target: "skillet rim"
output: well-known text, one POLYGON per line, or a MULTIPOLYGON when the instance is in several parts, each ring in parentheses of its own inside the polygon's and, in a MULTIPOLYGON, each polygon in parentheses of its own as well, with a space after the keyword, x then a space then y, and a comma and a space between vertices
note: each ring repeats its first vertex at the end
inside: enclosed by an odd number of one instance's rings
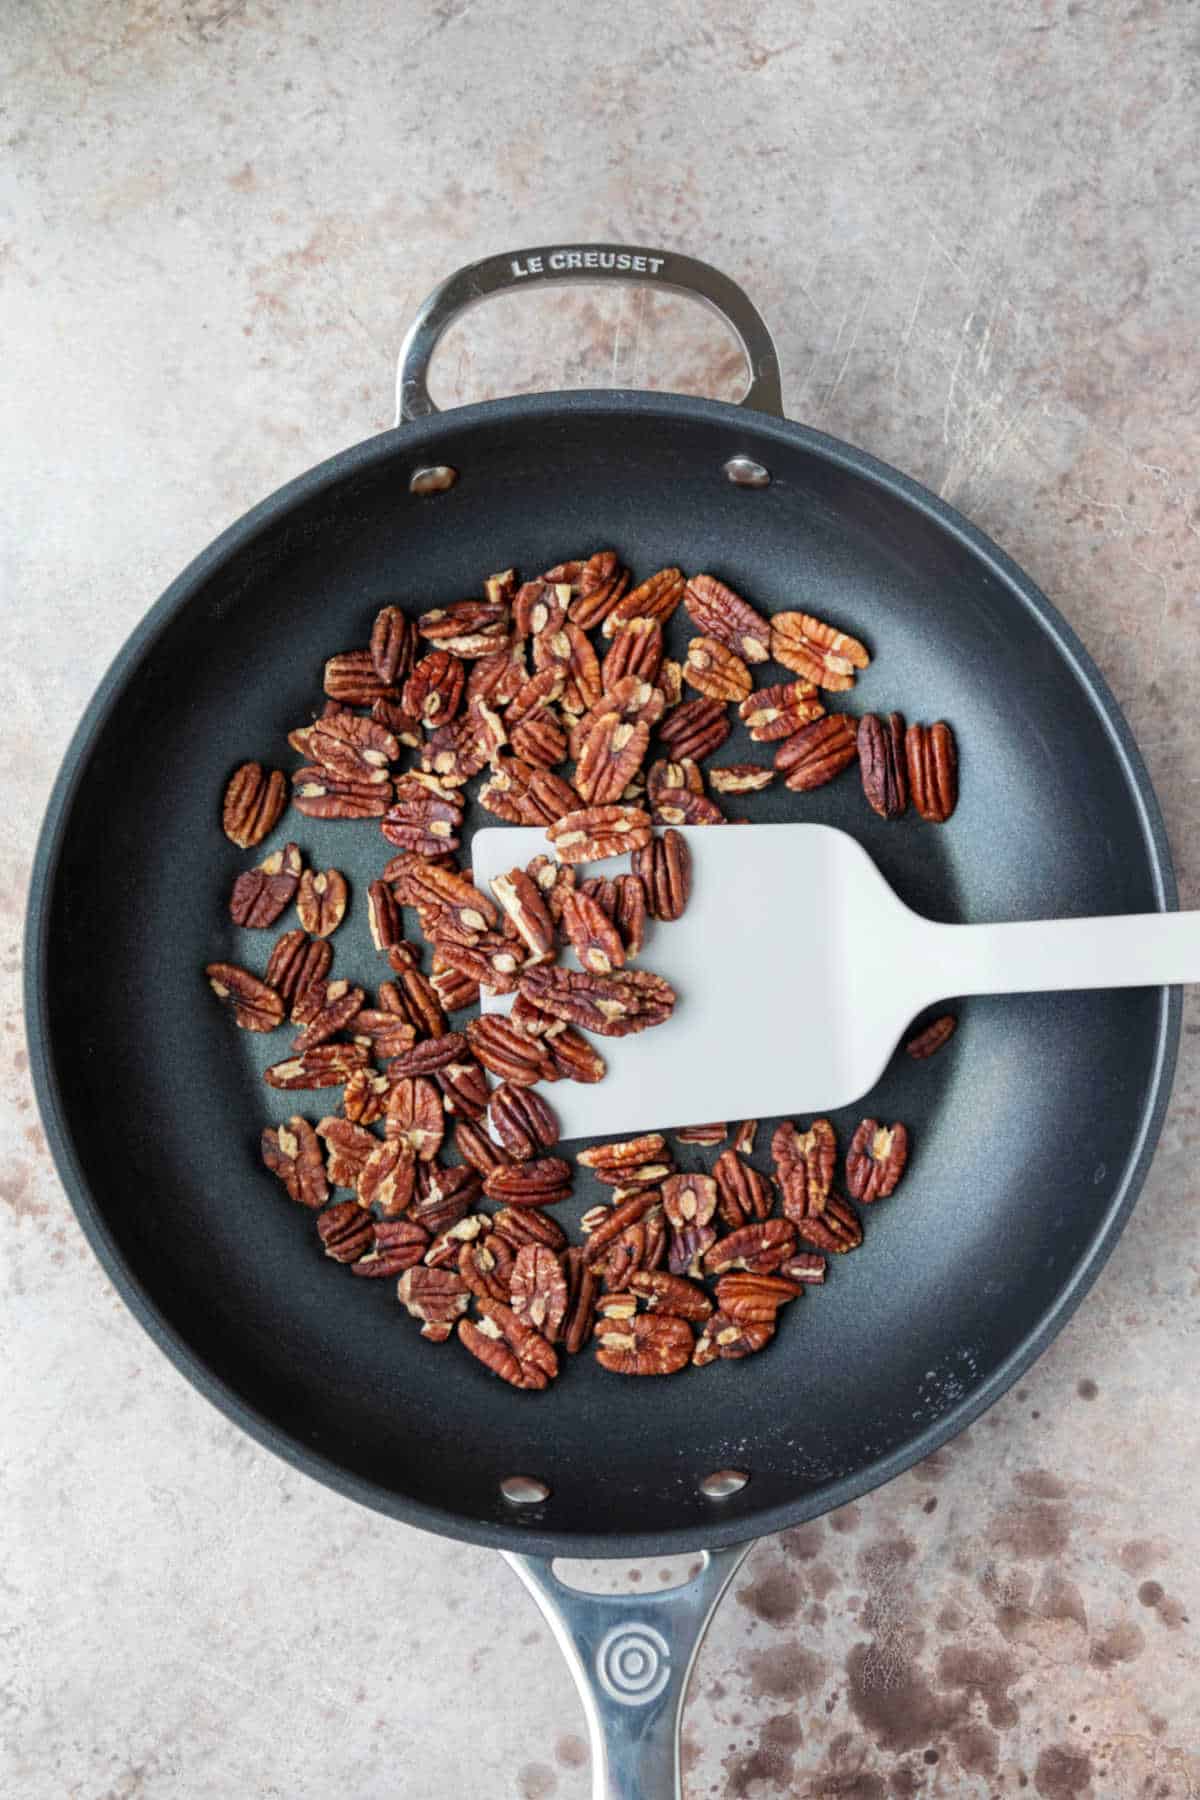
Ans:
POLYGON ((569 421, 573 415, 651 416, 713 424, 745 433, 748 451, 777 443, 809 451, 896 496, 958 542, 1034 617, 1097 708, 1138 805, 1159 910, 1177 910, 1177 888, 1165 827, 1150 777, 1124 715, 1098 667, 1065 619, 1026 574, 996 544, 932 491, 867 452, 796 422, 706 398, 621 390, 585 390, 520 396, 470 405, 404 424, 348 447, 284 484, 225 529, 183 569, 134 628, 106 670, 71 738, 47 804, 34 857, 25 924, 24 1011, 31 1075, 54 1165, 87 1240, 121 1298, 150 1337, 200 1393, 258 1442, 322 1484, 374 1510, 447 1537, 503 1550, 600 1559, 716 1548, 765 1536, 830 1512, 895 1477, 963 1430, 1001 1397, 1058 1335, 1099 1275, 1121 1233, 1147 1176, 1169 1102, 1181 1031, 1182 989, 1160 989, 1160 1013, 1148 1097, 1123 1175, 1082 1256, 1072 1266, 1054 1299, 1015 1348, 970 1395, 884 1456, 803 1497, 723 1522, 715 1511, 710 1526, 610 1536, 546 1529, 534 1519, 508 1525, 417 1502, 354 1475, 279 1427, 220 1378, 196 1355, 125 1262, 80 1168, 56 1073, 47 1018, 50 897, 67 837, 73 800, 95 744, 155 640, 227 562, 247 549, 263 529, 324 490, 374 466, 450 445, 477 424, 533 419, 569 421))

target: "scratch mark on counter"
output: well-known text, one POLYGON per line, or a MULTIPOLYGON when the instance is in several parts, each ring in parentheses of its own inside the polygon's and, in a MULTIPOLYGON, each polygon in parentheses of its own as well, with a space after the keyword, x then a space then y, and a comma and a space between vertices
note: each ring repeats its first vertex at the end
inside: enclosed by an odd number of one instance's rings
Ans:
POLYGON ((894 363, 892 380, 894 388, 898 385, 901 364, 905 357, 915 329, 916 323, 923 301, 934 254, 935 240, 931 230, 925 261, 910 317, 902 335, 894 363))

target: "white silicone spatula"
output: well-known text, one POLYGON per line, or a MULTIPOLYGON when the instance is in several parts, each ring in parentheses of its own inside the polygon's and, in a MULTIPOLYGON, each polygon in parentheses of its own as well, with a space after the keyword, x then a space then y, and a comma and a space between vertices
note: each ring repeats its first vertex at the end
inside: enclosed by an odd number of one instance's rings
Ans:
MULTIPOLYGON (((1000 924, 945 925, 928 921, 900 902, 856 840, 831 826, 799 824, 684 829, 693 862, 692 896, 679 921, 651 924, 636 964, 665 977, 679 994, 673 1018, 634 1037, 594 1040, 606 1058, 609 1074, 597 1085, 558 1082, 552 1100, 564 1139, 754 1117, 824 1112, 852 1102, 875 1084, 913 1015, 938 1000, 953 996, 1200 982, 1200 913, 1169 913, 1000 924)), ((471 852, 478 886, 550 848, 540 830, 489 828, 475 834, 471 852)), ((581 876, 627 870, 624 859, 580 869, 581 876)), ((511 999, 484 997, 484 1011, 507 1011, 511 999)))

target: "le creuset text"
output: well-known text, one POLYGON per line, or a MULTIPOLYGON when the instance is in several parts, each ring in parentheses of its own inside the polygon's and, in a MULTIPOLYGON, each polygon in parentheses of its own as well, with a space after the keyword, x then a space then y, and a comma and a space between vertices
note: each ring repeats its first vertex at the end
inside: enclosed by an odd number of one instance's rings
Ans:
POLYGON ((510 265, 513 276, 518 278, 533 274, 590 268, 596 268, 611 271, 657 274, 664 264, 664 258, 637 254, 590 250, 585 251, 562 249, 553 251, 544 256, 537 254, 512 260, 510 265))

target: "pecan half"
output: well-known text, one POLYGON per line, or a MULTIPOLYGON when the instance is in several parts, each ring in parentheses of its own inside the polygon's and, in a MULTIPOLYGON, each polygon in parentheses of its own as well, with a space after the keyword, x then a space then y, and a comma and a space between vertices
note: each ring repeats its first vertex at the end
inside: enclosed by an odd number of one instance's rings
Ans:
POLYGON ((342 1108, 347 1121, 364 1126, 374 1123, 384 1116, 391 1084, 387 1075, 365 1067, 354 1072, 346 1084, 343 1096, 342 1108))
POLYGON ((393 1079, 434 1074, 441 1068, 470 1055, 467 1038, 464 1033, 444 1030, 430 1041, 418 1043, 411 1051, 395 1059, 389 1066, 389 1075, 393 1079))
POLYGON ((727 1149, 717 1158, 713 1172, 718 1192, 718 1204, 722 1222, 731 1231, 767 1218, 772 1210, 774 1191, 769 1178, 742 1160, 733 1149, 727 1149))
POLYGON ((629 620, 645 617, 665 625, 683 597, 685 586, 684 577, 679 569, 671 567, 658 571, 639 586, 626 592, 618 602, 604 617, 602 627, 603 636, 610 639, 618 629, 629 620))
POLYGON ((628 585, 629 573, 621 567, 614 551, 600 551, 584 562, 573 584, 574 595, 569 608, 570 618, 585 631, 601 625, 620 600, 628 585))
POLYGON ((265 770, 256 762, 246 762, 235 771, 225 789, 222 810, 222 822, 225 835, 239 848, 252 848, 264 839, 276 825, 287 805, 287 784, 282 772, 265 770))
POLYGON ((242 1029, 254 1032, 269 1032, 283 1022, 284 1008, 281 998, 273 988, 237 965, 215 961, 206 966, 205 974, 212 991, 217 998, 232 1008, 236 1024, 242 1029))
POLYGON ((499 762, 478 794, 479 805, 507 822, 528 825, 548 825, 577 808, 578 798, 572 786, 552 772, 510 757, 499 762))
POLYGON ((674 1133, 679 1142, 704 1146, 713 1146, 724 1141, 728 1131, 728 1121, 720 1121, 680 1128, 676 1129, 674 1133))
POLYGON ((457 1263, 459 1275, 472 1294, 481 1299, 508 1301, 515 1261, 513 1249, 499 1233, 490 1230, 460 1245, 457 1263))
POLYGON ((467 1285, 471 1286, 461 1266, 461 1251, 465 1244, 477 1244, 491 1233, 490 1219, 484 1214, 467 1215, 448 1227, 432 1240, 423 1259, 427 1267, 435 1268, 455 1266, 467 1285))
POLYGON ((719 642, 746 662, 759 663, 767 660, 770 653, 770 627, 768 621, 733 590, 711 575, 699 574, 689 579, 683 595, 683 605, 702 634, 719 642))
POLYGON ((365 996, 362 988, 352 987, 348 981, 341 980, 326 984, 322 1003, 307 1020, 292 1046, 294 1054, 298 1055, 327 1042, 355 1021, 362 1008, 365 996))
POLYGON ((445 1119, 440 1095, 436 1086, 427 1077, 408 1077, 395 1080, 388 1100, 385 1129, 386 1138, 403 1143, 421 1162, 432 1161, 442 1144, 445 1128, 445 1119))
MULTIPOLYGON (((847 1202, 838 1194, 831 1192, 821 1213, 795 1222, 795 1229, 801 1241, 824 1253, 841 1254, 853 1250, 861 1244, 863 1235, 861 1223, 847 1202)), ((785 1261, 790 1268, 795 1259, 789 1258, 785 1261)))
POLYGON ((320 1143, 311 1125, 302 1117, 294 1116, 285 1123, 262 1131, 260 1143, 262 1162, 282 1181, 290 1198, 312 1209, 322 1207, 329 1198, 329 1188, 320 1143))
POLYGON ((565 760, 568 754, 567 734, 555 718, 547 712, 541 712, 513 727, 510 733, 510 741, 515 754, 524 761, 534 766, 549 770, 554 768, 565 760))
POLYGON ((489 1089, 482 1067, 472 1059, 462 1061, 455 1061, 442 1066, 436 1072, 436 1079, 446 1112, 459 1119, 475 1120, 483 1116, 489 1100, 489 1089))
POLYGON ((826 1118, 817 1118, 806 1133, 800 1133, 790 1121, 781 1123, 772 1136, 772 1154, 783 1197, 783 1213, 794 1222, 822 1213, 832 1185, 837 1149, 833 1127, 826 1118))
POLYGON ((673 1014, 676 993, 664 979, 647 971, 624 969, 605 976, 544 965, 523 972, 519 989, 541 1009, 602 1036, 617 1037, 635 1033, 665 1022, 673 1014))
POLYGON ((528 872, 514 867, 508 873, 492 878, 491 885, 494 895, 517 934, 535 957, 543 957, 553 950, 556 936, 555 923, 539 887, 528 872))
POLYGON ((417 1198, 413 1207, 413 1216, 435 1235, 444 1232, 466 1215, 477 1201, 482 1190, 480 1178, 476 1171, 465 1165, 444 1168, 436 1164, 418 1163, 416 1173, 417 1198))
POLYGON ((696 1367, 703 1367, 717 1359, 736 1360, 761 1350, 770 1341, 775 1329, 773 1321, 738 1322, 723 1311, 716 1311, 707 1321, 696 1343, 692 1361, 696 1367))
POLYGON ((913 803, 924 820, 939 824, 947 821, 956 809, 958 794, 957 752, 954 734, 945 721, 937 721, 931 726, 915 724, 908 727, 905 738, 906 762, 913 803))
POLYGON ((607 1251, 631 1225, 638 1223, 654 1208, 660 1205, 657 1191, 648 1188, 610 1205, 602 1205, 589 1209, 584 1215, 581 1223, 588 1240, 584 1250, 590 1267, 596 1268, 602 1262, 607 1251))
POLYGON ((890 1196, 898 1184, 907 1163, 909 1144, 907 1128, 901 1123, 883 1126, 873 1119, 865 1119, 857 1127, 846 1157, 846 1184, 851 1197, 864 1204, 890 1196))
POLYGON ((369 884, 367 892, 368 922, 371 939, 377 951, 384 952, 394 944, 403 941, 403 926, 398 907, 390 885, 383 881, 375 881, 369 884))
POLYGON ((642 884, 648 913, 656 920, 670 921, 680 918, 685 908, 691 891, 691 859, 686 841, 675 829, 670 829, 633 854, 632 871, 642 884))
POLYGON ((590 809, 616 802, 642 764, 649 744, 650 726, 644 721, 632 722, 624 720, 616 710, 601 715, 588 733, 580 752, 574 775, 574 787, 590 809))
POLYGON ((741 1154, 748 1155, 753 1153, 759 1121, 752 1119, 743 1121, 738 1125, 734 1138, 733 1148, 741 1154))
POLYGON ((440 927, 434 931, 433 942, 442 961, 490 992, 502 994, 515 991, 522 965, 522 959, 512 941, 496 933, 490 932, 481 935, 474 944, 462 944, 448 931, 440 927))
POLYGON ((892 819, 902 815, 908 806, 908 783, 905 753, 905 727, 902 715, 894 712, 884 718, 872 713, 864 714, 858 722, 857 743, 863 792, 870 806, 881 818, 892 819))
POLYGON ((823 703, 815 697, 816 690, 812 683, 799 680, 767 686, 749 695, 739 706, 739 716, 754 742, 774 742, 790 737, 804 726, 824 716, 825 710, 823 703))
POLYGON ((683 668, 684 680, 701 694, 719 701, 740 703, 752 692, 753 678, 747 665, 735 652, 713 637, 699 637, 690 640, 683 668))
POLYGON ((618 680, 608 687, 595 706, 574 723, 569 736, 569 750, 572 757, 578 760, 593 728, 608 714, 615 713, 625 722, 636 723, 643 722, 652 728, 662 716, 664 709, 663 695, 659 689, 639 676, 631 675, 618 680))
POLYGON ((431 1037, 438 1038, 448 1033, 449 1028, 436 990, 422 971, 397 957, 397 946, 389 951, 389 961, 397 977, 396 985, 400 990, 412 1022, 431 1037))
POLYGON ((567 1239, 562 1227, 545 1213, 534 1210, 505 1207, 494 1215, 492 1221, 494 1234, 501 1236, 515 1251, 527 1243, 541 1243, 556 1251, 564 1251, 567 1246, 567 1239))
POLYGON ((820 718, 802 728, 782 743, 775 755, 775 769, 785 776, 785 784, 791 791, 810 791, 831 781, 854 761, 857 754, 856 721, 847 714, 835 714, 820 718))
POLYGON ((459 658, 446 650, 435 650, 416 661, 403 687, 401 700, 405 711, 420 719, 427 729, 431 730, 454 719, 462 702, 466 676, 465 666, 459 658))
POLYGON ((404 777, 396 785, 395 802, 383 817, 380 828, 385 838, 400 849, 424 855, 451 851, 457 848, 463 817, 462 801, 454 790, 441 787, 434 778, 415 773, 404 777), (435 784, 432 789, 423 785, 432 779, 435 784))
POLYGON ((803 1294, 803 1285, 779 1274, 770 1275, 741 1272, 723 1275, 716 1284, 717 1305, 728 1317, 740 1323, 773 1322, 780 1307, 803 1294))
POLYGON ((659 1133, 648 1133, 630 1139, 592 1146, 578 1154, 579 1163, 593 1172, 598 1180, 609 1186, 654 1185, 673 1170, 673 1163, 664 1137, 659 1133), (660 1164, 658 1174, 651 1174, 646 1181, 637 1181, 638 1171, 660 1164))
POLYGON ((294 771, 292 778, 294 803, 298 811, 309 817, 333 819, 358 819, 382 816, 387 810, 391 797, 391 782, 360 781, 334 774, 318 765, 310 765, 294 771))
POLYGON ((741 1227, 717 1242, 704 1256, 703 1265, 706 1275, 720 1275, 732 1269, 744 1269, 756 1273, 769 1273, 796 1250, 796 1229, 787 1219, 768 1219, 741 1227))
POLYGON ((346 1264, 353 1263, 370 1251, 373 1240, 374 1223, 353 1199, 328 1206, 317 1218, 317 1230, 327 1256, 338 1262, 346 1264))
POLYGON ((273 924, 294 898, 303 866, 300 848, 292 842, 269 854, 256 868, 239 874, 235 879, 229 903, 230 916, 235 924, 246 928, 261 929, 273 924))
POLYGON ((603 688, 597 656, 585 632, 569 621, 557 630, 544 632, 533 639, 533 658, 536 671, 554 669, 561 673, 563 681, 561 704, 563 711, 573 715, 585 712, 599 700, 603 688))
POLYGON ((538 1245, 525 1245, 517 1252, 511 1278, 511 1307, 517 1317, 552 1341, 558 1337, 568 1303, 568 1285, 558 1256, 548 1248, 538 1245))
POLYGON ((290 746, 308 760, 333 775, 351 782, 372 785, 384 784, 389 780, 388 763, 398 758, 400 746, 394 735, 382 724, 344 709, 334 707, 309 726, 292 731, 288 739, 290 746))
POLYGON ((689 758, 699 763, 720 748, 729 736, 732 726, 726 706, 718 699, 700 697, 680 704, 659 725, 658 734, 673 760, 689 758))
POLYGON ((915 1060, 924 1060, 932 1056, 946 1044, 955 1032, 958 1020, 952 1013, 939 1016, 908 1039, 905 1046, 908 1055, 915 1060))
POLYGON ((644 1376, 673 1374, 690 1363, 695 1342, 691 1327, 685 1320, 666 1314, 642 1314, 626 1319, 599 1320, 595 1330, 596 1360, 603 1368, 618 1374, 644 1376))
POLYGON ((440 867, 419 860, 414 862, 396 884, 394 890, 399 900, 418 909, 432 931, 444 926, 452 926, 456 941, 467 943, 478 942, 498 924, 499 914, 492 901, 456 868, 440 867))
POLYGON ((480 990, 479 982, 446 962, 441 953, 435 950, 432 961, 431 981, 444 1011, 449 1013, 479 1004, 480 990))
POLYGON ((535 673, 524 682, 507 707, 505 713, 505 722, 509 731, 537 719, 552 719, 552 708, 561 697, 564 681, 561 670, 553 667, 535 673))
POLYGON ((513 621, 518 635, 536 637, 544 633, 560 631, 567 618, 567 609, 571 596, 570 583, 557 583, 548 578, 537 578, 522 584, 516 594, 513 605, 513 621))
POLYGON ((705 1226, 711 1223, 717 1207, 718 1190, 715 1178, 700 1173, 673 1174, 662 1182, 662 1197, 665 1214, 673 1230, 680 1231, 691 1225, 705 1226))
POLYGON ((467 1040, 478 1061, 499 1080, 530 1087, 539 1080, 552 1079, 555 1072, 546 1051, 539 1041, 516 1028, 503 1015, 493 1014, 470 1020, 467 1026, 467 1040))
POLYGON ((486 1177, 493 1168, 510 1165, 514 1159, 507 1149, 496 1143, 488 1130, 475 1120, 463 1119, 455 1125, 454 1138, 455 1146, 462 1160, 476 1170, 481 1177, 486 1177))
POLYGON ((690 758, 683 758, 678 761, 657 761, 651 766, 647 779, 647 794, 654 823, 671 825, 700 825, 725 823, 720 808, 705 795, 703 776, 697 764, 690 758))
POLYGON ((357 1188, 360 1204, 365 1207, 378 1206, 383 1217, 394 1217, 405 1211, 412 1201, 414 1192, 416 1160, 410 1145, 398 1139, 377 1141, 359 1174, 357 1188))
POLYGON ((449 1269, 431 1269, 419 1264, 406 1270, 397 1284, 398 1298, 411 1316, 423 1322, 423 1335, 431 1336, 434 1341, 444 1341, 455 1323, 466 1311, 470 1302, 470 1293, 457 1271, 449 1269))
POLYGON ((621 935, 601 906, 581 890, 568 896, 563 908, 562 919, 563 928, 584 969, 598 974, 606 974, 625 965, 625 950, 621 935))
POLYGON ((526 1390, 543 1390, 557 1374, 557 1357, 553 1349, 537 1331, 523 1323, 510 1308, 501 1302, 481 1299, 476 1301, 481 1320, 477 1326, 469 1319, 460 1320, 457 1333, 463 1345, 492 1372, 516 1388, 526 1390))
POLYGON ((698 1279, 703 1275, 703 1258, 717 1240, 717 1233, 713 1226, 689 1225, 672 1233, 668 1245, 667 1263, 671 1273, 698 1279))
POLYGON ((429 1234, 414 1221, 406 1218, 374 1221, 371 1248, 353 1263, 351 1273, 366 1278, 397 1277, 422 1261, 429 1243, 429 1234))
POLYGON ((326 1144, 328 1180, 335 1186, 357 1190, 358 1180, 369 1157, 379 1145, 379 1139, 360 1125, 335 1116, 326 1116, 317 1123, 316 1134, 326 1144))
POLYGON ((571 1165, 562 1158, 544 1157, 492 1170, 484 1180, 483 1188, 488 1197, 506 1206, 523 1207, 543 1207, 557 1203, 569 1197, 572 1185, 571 1165))
POLYGON ((635 677, 652 684, 656 679, 663 659, 664 644, 662 627, 653 619, 641 617, 628 619, 615 633, 611 646, 600 668, 601 687, 607 691, 624 678, 635 677))
POLYGON ((648 1311, 660 1313, 695 1322, 706 1319, 713 1310, 713 1304, 701 1286, 685 1277, 658 1270, 636 1270, 629 1275, 629 1291, 643 1301, 648 1311))
POLYGON ((404 711, 398 700, 381 699, 374 700, 371 707, 371 717, 375 722, 384 726, 396 739, 399 745, 417 749, 422 748, 423 742, 420 722, 404 711))
POLYGON ((682 703, 683 695, 682 663, 665 657, 658 674, 656 685, 663 697, 664 711, 676 708, 682 703))
POLYGON ((605 1060, 596 1048, 574 1027, 556 1020, 545 1038, 545 1046, 554 1067, 556 1078, 563 1078, 586 1084, 593 1084, 603 1079, 607 1071, 605 1060))
POLYGON ((773 781, 775 772, 772 768, 756 764, 743 763, 712 768, 707 772, 710 785, 717 793, 740 794, 763 791, 773 781))
POLYGON ((385 605, 376 615, 370 638, 370 655, 373 668, 379 682, 388 687, 393 687, 405 678, 412 667, 417 647, 417 624, 395 605, 385 605))
POLYGON ((577 1354, 590 1339, 592 1328, 598 1284, 585 1259, 585 1252, 582 1247, 574 1246, 565 1251, 561 1261, 568 1292, 567 1304, 558 1339, 568 1355, 577 1354))
POLYGON ((443 650, 463 659, 471 660, 492 654, 509 639, 511 619, 507 601, 482 601, 469 599, 452 603, 449 607, 432 609, 423 613, 416 624, 420 635, 443 650))
POLYGON ((542 1151, 550 1149, 559 1139, 558 1123, 553 1112, 546 1102, 530 1088, 504 1082, 492 1093, 488 1110, 488 1116, 494 1132, 511 1158, 520 1161, 528 1161, 542 1151))
POLYGON ((369 1054, 365 1047, 354 1043, 326 1043, 265 1069, 263 1078, 269 1086, 286 1090, 299 1089, 303 1090, 345 1085, 355 1071, 369 1063, 369 1054))
POLYGON ((326 662, 324 670, 324 691, 330 699, 344 706, 371 706, 378 700, 396 701, 398 697, 395 686, 378 675, 370 649, 334 655, 326 662))
POLYGON ((786 611, 773 614, 771 621, 771 657, 818 687, 836 691, 852 688, 856 671, 869 667, 870 655, 861 643, 809 614, 797 611, 786 611))
POLYGON ((603 860, 637 850, 650 841, 651 823, 649 815, 639 807, 610 804, 569 812, 547 827, 547 835, 559 860, 569 864, 603 860))
POLYGON ((811 1252, 798 1252, 778 1266, 780 1275, 801 1285, 821 1284, 825 1281, 826 1263, 824 1256, 811 1252))
POLYGON ((492 654, 474 661, 467 681, 466 698, 468 707, 476 698, 486 700, 494 709, 508 705, 519 690, 527 675, 523 643, 515 638, 510 644, 503 646, 492 654))
POLYGON ((304 929, 316 937, 329 937, 342 921, 348 901, 348 888, 344 876, 337 870, 332 868, 321 872, 306 869, 300 879, 297 897, 297 914, 304 929))
MULTIPOLYGON (((475 709, 479 703, 472 699, 467 714, 437 728, 429 736, 422 749, 421 772, 434 776, 444 787, 459 788, 486 766, 491 757, 487 735, 480 729, 483 715, 475 709)), ((495 714, 488 713, 488 718, 496 718, 495 714)))
POLYGON ((324 981, 332 961, 332 947, 326 940, 310 938, 303 930, 292 930, 281 935, 272 950, 266 970, 266 984, 274 988, 286 1006, 294 1008, 310 987, 324 981))

